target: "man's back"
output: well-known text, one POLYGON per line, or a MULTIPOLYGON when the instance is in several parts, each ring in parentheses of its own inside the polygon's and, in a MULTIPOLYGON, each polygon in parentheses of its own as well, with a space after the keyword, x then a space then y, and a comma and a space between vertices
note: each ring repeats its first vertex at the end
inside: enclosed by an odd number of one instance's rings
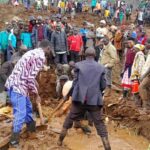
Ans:
POLYGON ((105 74, 104 67, 100 65, 92 59, 93 60, 88 59, 87 60, 77 63, 76 66, 75 73, 74 88, 72 97, 73 101, 78 101, 84 103, 88 105, 102 105, 102 92, 105 88, 106 87, 105 74))
POLYGON ((22 57, 18 62, 15 67, 12 73, 8 79, 6 83, 6 86, 8 89, 13 88, 14 91, 21 94, 26 95, 28 94, 28 90, 38 90, 34 88, 35 84, 35 79, 38 73, 42 68, 45 61, 45 55, 42 49, 40 48, 38 49, 34 49, 36 50, 29 51, 25 54, 22 57))

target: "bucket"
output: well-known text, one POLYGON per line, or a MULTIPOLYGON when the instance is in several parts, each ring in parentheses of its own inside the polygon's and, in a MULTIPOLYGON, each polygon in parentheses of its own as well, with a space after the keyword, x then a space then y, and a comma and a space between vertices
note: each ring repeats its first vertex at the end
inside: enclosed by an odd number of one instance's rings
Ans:
POLYGON ((132 83, 132 91, 133 95, 134 93, 138 93, 139 91, 139 81, 138 80, 134 80, 132 83))

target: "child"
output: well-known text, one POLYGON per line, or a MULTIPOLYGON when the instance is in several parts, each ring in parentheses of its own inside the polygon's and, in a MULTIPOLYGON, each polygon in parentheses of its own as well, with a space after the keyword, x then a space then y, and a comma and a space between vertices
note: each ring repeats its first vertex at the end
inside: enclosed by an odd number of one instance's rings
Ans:
POLYGON ((106 7, 104 14, 106 20, 108 21, 108 20, 110 16, 110 10, 106 7))
POLYGON ((64 14, 65 12, 65 1, 63 0, 61 0, 60 5, 61 10, 61 14, 64 14))
POLYGON ((31 34, 28 30, 28 25, 25 26, 25 30, 22 34, 21 32, 21 38, 20 36, 21 40, 21 44, 24 45, 29 49, 33 48, 32 47, 31 36, 31 34))

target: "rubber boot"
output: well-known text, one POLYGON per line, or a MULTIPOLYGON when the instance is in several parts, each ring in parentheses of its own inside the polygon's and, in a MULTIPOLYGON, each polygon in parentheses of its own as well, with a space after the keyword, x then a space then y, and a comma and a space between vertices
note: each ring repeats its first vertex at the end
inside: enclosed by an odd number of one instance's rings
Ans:
POLYGON ((17 148, 19 145, 19 133, 12 133, 9 144, 10 146, 10 148, 17 148))
POLYGON ((109 137, 103 137, 102 139, 103 145, 105 150, 111 150, 110 144, 108 138, 109 137))
POLYGON ((36 125, 35 121, 33 121, 27 124, 27 128, 28 138, 31 139, 37 139, 36 132, 36 125))
POLYGON ((58 142, 57 141, 58 146, 62 146, 63 141, 65 137, 67 134, 67 129, 63 128, 59 137, 58 142))
POLYGON ((81 125, 81 127, 82 131, 86 134, 91 134, 91 130, 88 126, 84 125, 81 125))

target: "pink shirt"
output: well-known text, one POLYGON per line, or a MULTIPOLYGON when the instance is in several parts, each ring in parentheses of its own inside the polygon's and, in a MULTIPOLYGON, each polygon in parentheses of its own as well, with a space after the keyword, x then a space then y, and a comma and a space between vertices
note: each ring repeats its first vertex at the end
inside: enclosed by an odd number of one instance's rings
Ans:
POLYGON ((28 96, 30 90, 31 91, 34 93, 38 93, 38 91, 36 85, 36 77, 39 71, 42 69, 46 59, 44 51, 40 48, 39 48, 37 49, 36 49, 29 51, 22 56, 22 57, 17 63, 12 73, 7 80, 5 85, 7 89, 8 89, 12 88, 14 92, 21 94, 25 96, 28 96))

